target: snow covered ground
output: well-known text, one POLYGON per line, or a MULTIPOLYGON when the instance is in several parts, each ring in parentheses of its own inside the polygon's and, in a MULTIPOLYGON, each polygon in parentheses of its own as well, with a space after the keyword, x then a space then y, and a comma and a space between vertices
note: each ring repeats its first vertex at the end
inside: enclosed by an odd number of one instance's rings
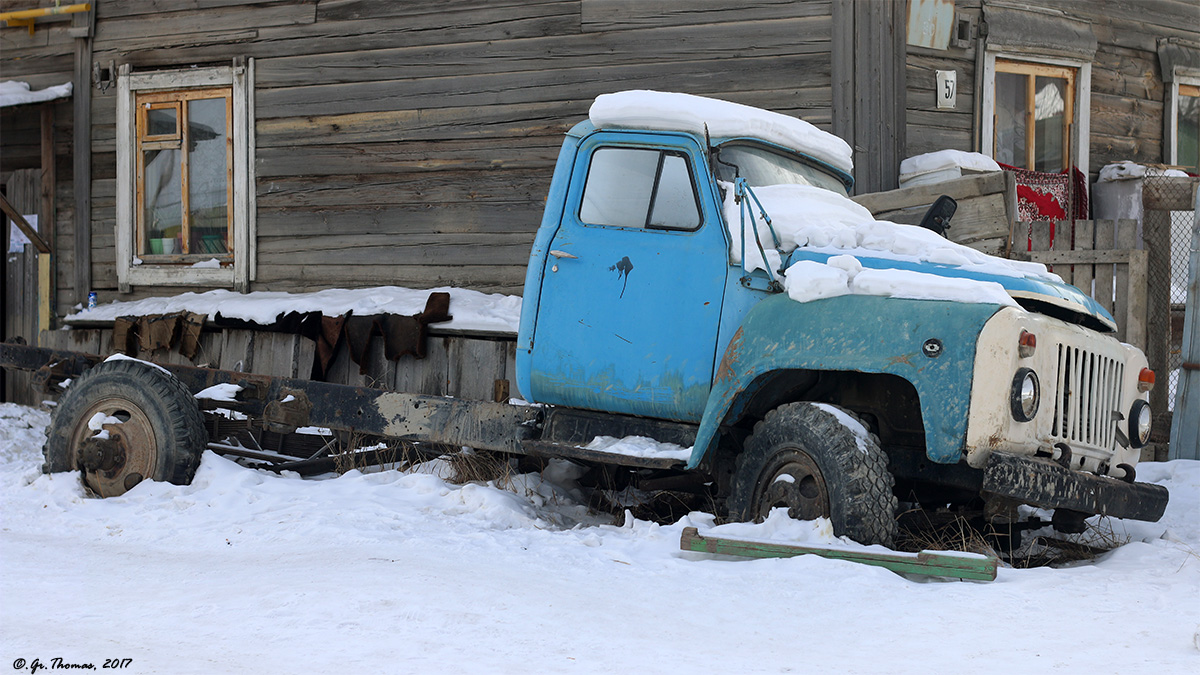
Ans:
MULTIPOLYGON (((681 672, 918 673, 1196 673, 1200 664, 1200 461, 1139 465, 1138 478, 1165 484, 1173 497, 1161 524, 1115 523, 1131 542, 1093 562, 1066 569, 1002 569, 995 583, 908 579, 882 569, 810 557, 740 562, 678 551, 683 526, 711 527, 711 517, 696 513, 669 527, 634 520, 624 527, 609 526, 577 505, 566 467, 518 479, 515 492, 480 484, 453 485, 430 473, 379 472, 312 481, 251 470, 209 453, 190 487, 145 482, 120 499, 86 499, 76 476, 39 474, 45 413, 2 403, 0 417, 0 662, 28 673, 33 661, 103 665, 104 659, 132 659, 128 673, 669 673, 681 672)), ((759 526, 725 526, 725 531, 761 538, 831 541, 822 525, 775 518, 759 526)))

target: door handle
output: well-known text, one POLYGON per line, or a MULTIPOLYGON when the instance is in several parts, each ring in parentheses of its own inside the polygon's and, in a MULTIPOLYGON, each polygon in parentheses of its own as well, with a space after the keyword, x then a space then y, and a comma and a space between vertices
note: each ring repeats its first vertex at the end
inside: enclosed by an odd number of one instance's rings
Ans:
POLYGON ((578 259, 578 256, 569 253, 564 251, 558 250, 550 250, 549 253, 556 258, 578 259))

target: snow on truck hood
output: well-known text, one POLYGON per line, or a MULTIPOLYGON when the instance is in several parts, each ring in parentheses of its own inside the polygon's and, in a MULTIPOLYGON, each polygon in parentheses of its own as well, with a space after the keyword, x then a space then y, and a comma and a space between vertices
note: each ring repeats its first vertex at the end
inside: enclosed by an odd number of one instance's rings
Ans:
MULTIPOLYGON (((1042 264, 998 258, 950 241, 932 231, 916 226, 876 220, 866 208, 839 194, 821 188, 798 185, 779 185, 752 188, 772 222, 770 228, 755 207, 752 211, 771 271, 784 269, 783 285, 789 296, 800 302, 851 294, 987 303, 1017 306, 1015 299, 1038 301, 1087 316, 1113 331, 1116 323, 1098 303, 1078 289, 1065 283, 1042 264), (771 227, 780 241, 773 247, 771 227)), ((742 262, 741 206, 735 203, 733 186, 726 184, 725 217, 731 236, 731 261, 742 262)), ((767 269, 747 221, 744 269, 767 269)))
POLYGON ((680 93, 634 90, 597 96, 590 109, 589 118, 597 129, 624 128, 690 132, 702 137, 707 133, 710 138, 727 138, 748 137, 770 142, 813 157, 847 173, 853 171, 852 149, 844 140, 795 117, 721 100, 680 93))

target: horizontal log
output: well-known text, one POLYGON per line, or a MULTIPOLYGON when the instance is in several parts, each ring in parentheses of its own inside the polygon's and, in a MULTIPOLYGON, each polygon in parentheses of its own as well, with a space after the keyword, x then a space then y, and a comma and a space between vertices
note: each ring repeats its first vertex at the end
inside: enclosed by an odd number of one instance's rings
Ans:
POLYGON ((276 208, 259 208, 257 214, 258 237, 283 236, 313 236, 336 232, 346 237, 392 231, 435 234, 446 233, 511 233, 536 231, 541 219, 542 205, 537 202, 517 202, 508 204, 455 204, 387 205, 372 207, 353 206, 304 209, 287 206, 276 208))
MULTIPOLYGON (((256 145, 260 150, 265 147, 353 143, 382 143, 399 141, 500 138, 547 135, 558 137, 587 115, 592 98, 574 98, 569 100, 507 105, 371 112, 307 116, 279 119, 258 119, 256 126, 256 145)), ((798 116, 822 128, 829 129, 831 92, 829 86, 808 88, 793 87, 731 91, 720 89, 697 89, 695 93, 798 116), (799 103, 818 106, 814 108, 797 107, 799 103)))
POLYGON ((362 235, 351 238, 335 236, 261 239, 258 243, 259 268, 270 264, 321 265, 419 265, 423 264, 446 265, 518 265, 527 262, 534 235, 530 232, 519 234, 444 234, 362 235))
POLYGON ((829 18, 832 14, 832 3, 827 0, 804 2, 796 0, 759 0, 753 3, 731 3, 720 0, 581 0, 581 27, 584 32, 628 30, 647 27, 713 24, 750 20, 818 16, 829 18))
POLYGON ((405 176, 383 175, 352 175, 321 177, 282 177, 259 182, 257 204, 262 208, 341 206, 384 204, 506 203, 538 201, 544 198, 549 188, 550 174, 542 170, 530 171, 511 170, 503 172, 455 171, 422 173, 405 176))
POLYGON ((209 10, 275 2, 279 0, 103 0, 95 5, 97 20, 105 20, 151 13, 164 13, 194 10, 209 10))
POLYGON ((298 86, 320 83, 346 83, 545 71, 552 63, 554 71, 585 67, 647 64, 651 61, 661 66, 668 62, 747 57, 786 56, 830 52, 830 21, 828 16, 710 26, 700 29, 693 26, 661 28, 640 31, 540 37, 348 51, 261 59, 257 65, 256 84, 263 88, 298 86), (753 41, 746 41, 747 32, 755 36, 753 41))
POLYGON ((489 292, 502 292, 519 294, 525 277, 526 267, 524 263, 517 265, 410 265, 398 264, 341 266, 337 265, 272 264, 268 262, 259 264, 257 280, 252 284, 252 290, 281 290, 297 292, 337 287, 356 288, 384 285, 395 285, 413 288, 431 288, 447 286, 469 288, 489 292))
POLYGON ((440 14, 468 14, 476 17, 481 22, 494 18, 494 14, 507 9, 517 9, 530 5, 541 5, 560 6, 564 9, 579 13, 579 0, 538 1, 524 2, 517 0, 441 0, 435 2, 393 2, 377 0, 321 0, 318 12, 318 21, 333 22, 366 19, 372 20, 395 19, 418 20, 424 16, 440 14))
POLYGON ((256 124, 256 145, 260 149, 276 146, 358 143, 377 143, 407 140, 435 140, 451 138, 509 137, 531 135, 552 135, 559 136, 587 114, 589 101, 566 102, 547 102, 506 106, 466 107, 431 110, 408 110, 309 116, 258 120, 256 124))
POLYGON ((1162 138, 1162 122, 1163 106, 1162 102, 1093 92, 1091 100, 1091 133, 1153 140, 1162 138))
POLYGON ((198 10, 161 13, 144 13, 107 21, 98 21, 93 41, 97 50, 112 48, 104 44, 131 39, 140 39, 153 36, 165 36, 185 35, 198 31, 244 30, 248 27, 288 26, 314 23, 316 13, 316 1, 312 0, 302 2, 294 0, 294 4, 245 5, 240 4, 213 11, 198 10))
POLYGON ((807 86, 821 85, 830 81, 829 55, 825 53, 786 57, 733 58, 716 61, 699 59, 695 61, 604 66, 413 80, 397 80, 268 89, 257 92, 256 106, 258 119, 380 111, 526 104, 533 102, 592 99, 597 95, 617 90, 644 88, 665 90, 702 91, 720 87, 738 90, 762 87, 807 86))
MULTIPOLYGON (((437 45, 449 42, 471 42, 578 33, 579 16, 577 3, 554 2, 513 6, 493 9, 483 18, 471 12, 435 12, 388 19, 377 18, 348 21, 321 21, 311 24, 283 27, 257 27, 258 38, 238 45, 238 53, 247 57, 263 58, 392 48, 398 45, 437 45)), ((229 59, 229 47, 220 43, 179 48, 169 45, 138 47, 124 52, 121 60, 137 67, 145 66, 184 65, 229 59)), ((396 2, 386 5, 402 7, 412 4, 396 2)))
POLYGON ((519 136, 508 139, 503 146, 484 150, 476 140, 399 143, 353 143, 319 146, 279 146, 260 148, 257 153, 256 174, 259 179, 283 176, 400 173, 456 170, 553 169, 562 138, 556 134, 541 136, 519 136))

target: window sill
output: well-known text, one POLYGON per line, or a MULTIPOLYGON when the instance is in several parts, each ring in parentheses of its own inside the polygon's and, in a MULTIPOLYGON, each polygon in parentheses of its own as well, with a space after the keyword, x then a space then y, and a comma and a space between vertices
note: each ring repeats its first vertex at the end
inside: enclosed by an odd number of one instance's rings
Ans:
POLYGON ((186 286, 195 285, 200 286, 233 287, 235 283, 235 268, 231 266, 219 268, 198 268, 180 265, 157 265, 144 263, 139 265, 130 265, 127 274, 127 280, 130 285, 139 286, 186 286))

